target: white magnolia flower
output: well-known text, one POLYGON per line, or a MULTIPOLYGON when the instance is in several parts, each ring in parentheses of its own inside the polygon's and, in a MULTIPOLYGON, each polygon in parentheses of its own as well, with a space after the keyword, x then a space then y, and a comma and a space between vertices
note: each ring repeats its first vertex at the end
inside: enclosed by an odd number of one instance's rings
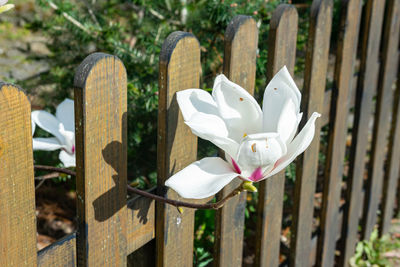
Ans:
POLYGON ((7 11, 13 8, 14 8, 14 4, 7 4, 8 0, 0 0, 0 13, 2 13, 7 11))
POLYGON ((41 110, 31 112, 32 124, 32 136, 36 125, 55 136, 56 137, 44 138, 33 138, 33 150, 38 150, 53 151, 58 149, 62 149, 59 155, 59 158, 63 163, 65 167, 69 167, 76 166, 75 157, 75 145, 74 122, 74 101, 70 99, 66 99, 61 103, 60 103, 56 110, 56 116, 41 110))
POLYGON ((302 117, 300 109, 301 94, 285 66, 273 78, 266 88, 264 95, 263 110, 249 93, 238 85, 228 80, 224 75, 220 75, 216 78, 211 95, 202 89, 189 89, 177 93, 177 100, 185 122, 197 136, 210 141, 224 151, 226 160, 216 157, 209 157, 193 163, 168 179, 164 185, 173 188, 181 197, 199 199, 214 195, 232 180, 237 177, 245 181, 257 182, 267 178, 281 171, 309 146, 314 136, 316 118, 320 117, 320 113, 314 112, 302 130, 295 137, 299 123, 302 117))

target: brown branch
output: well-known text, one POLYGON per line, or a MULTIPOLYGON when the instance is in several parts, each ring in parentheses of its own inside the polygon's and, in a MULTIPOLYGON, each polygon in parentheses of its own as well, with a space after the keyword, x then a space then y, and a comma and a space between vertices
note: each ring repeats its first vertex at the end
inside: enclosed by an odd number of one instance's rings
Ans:
POLYGON ((145 197, 149 198, 172 205, 179 208, 180 207, 184 207, 196 209, 214 209, 216 210, 220 208, 231 198, 241 193, 244 189, 241 185, 235 189, 228 195, 226 197, 219 201, 214 203, 200 204, 186 202, 174 200, 170 199, 141 190, 130 186, 131 185, 127 185, 128 191, 132 192, 145 197))
POLYGON ((76 172, 73 171, 65 168, 59 168, 51 166, 39 165, 34 165, 34 169, 36 170, 51 171, 61 173, 67 174, 72 176, 76 176, 76 172))
MULTIPOLYGON (((178 208, 183 207, 197 209, 212 209, 216 210, 220 208, 231 198, 239 194, 246 189, 243 187, 243 183, 235 189, 229 194, 224 198, 219 201, 213 203, 199 204, 169 199, 164 197, 147 192, 133 187, 127 184, 128 191, 135 193, 139 195, 172 205, 178 208)), ((34 165, 35 170, 53 171, 55 173, 39 177, 41 181, 42 180, 51 179, 46 177, 50 177, 56 173, 63 173, 73 176, 76 176, 76 172, 63 168, 59 168, 50 166, 38 165, 34 165)))

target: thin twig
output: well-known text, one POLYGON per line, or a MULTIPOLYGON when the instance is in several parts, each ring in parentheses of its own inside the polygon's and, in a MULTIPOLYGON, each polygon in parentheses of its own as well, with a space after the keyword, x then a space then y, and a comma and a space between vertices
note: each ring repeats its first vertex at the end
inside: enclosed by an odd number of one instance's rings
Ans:
POLYGON ((60 176, 60 173, 58 172, 54 172, 41 176, 39 176, 35 177, 35 180, 46 180, 55 178, 60 176))
MULTIPOLYGON (((88 29, 82 24, 74 18, 65 12, 61 12, 62 15, 69 21, 74 25, 83 31, 88 34, 91 34, 90 30, 88 29)), ((54 2, 50 1, 48 1, 49 6, 55 10, 58 10, 59 8, 54 2)))
POLYGON ((165 18, 164 16, 155 10, 151 8, 149 10, 151 14, 161 20, 164 20, 165 18))
POLYGON ((204 204, 199 204, 180 201, 170 199, 157 195, 132 187, 129 185, 127 185, 128 191, 135 193, 139 195, 153 199, 157 201, 163 202, 172 205, 176 207, 184 207, 196 209, 214 209, 216 210, 222 207, 225 203, 227 201, 231 198, 239 194, 244 190, 242 186, 243 185, 241 185, 232 191, 231 193, 221 200, 217 202, 204 204))
POLYGON ((45 181, 46 180, 42 180, 35 186, 35 190, 37 190, 45 181))
MULTIPOLYGON (((128 191, 132 192, 145 197, 149 198, 172 205, 178 208, 180 207, 184 207, 196 209, 212 209, 216 210, 220 208, 231 198, 235 196, 240 194, 244 190, 243 183, 235 189, 229 194, 224 198, 219 201, 213 203, 199 204, 169 199, 164 197, 147 192, 133 187, 127 184, 128 191)), ((33 167, 37 170, 52 171, 56 173, 64 173, 72 176, 76 176, 76 172, 72 171, 68 169, 42 165, 36 165, 33 167)), ((41 180, 43 181, 51 178, 43 178, 47 176, 41 176, 41 180)), ((47 175, 50 177, 51 174, 47 175)), ((37 185, 40 186, 41 184, 37 185)))
POLYGON ((95 24, 100 27, 100 24, 95 15, 92 9, 91 8, 89 3, 85 0, 83 1, 86 7, 87 8, 90 15, 95 24))
POLYGON ((76 172, 73 171, 68 169, 63 168, 59 168, 51 166, 39 165, 34 165, 34 169, 37 170, 50 171, 62 173, 67 174, 72 176, 76 176, 76 172))

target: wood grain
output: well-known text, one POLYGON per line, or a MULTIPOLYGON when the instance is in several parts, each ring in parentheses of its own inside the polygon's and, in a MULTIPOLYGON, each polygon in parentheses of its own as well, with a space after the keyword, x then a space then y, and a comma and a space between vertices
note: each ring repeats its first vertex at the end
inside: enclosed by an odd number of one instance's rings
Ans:
POLYGON ((0 82, 0 184, 0 266, 36 266, 37 253, 36 244, 36 228, 35 205, 34 177, 32 143, 31 116, 31 108, 30 103, 23 91, 19 88, 12 85, 0 82))
MULTIPOLYGON (((130 254, 142 247, 154 239, 155 235, 155 202, 154 200, 139 196, 133 198, 128 201, 127 206, 127 254, 130 254)), ((61 239, 38 252, 38 266, 76 266, 76 233, 74 233, 62 239, 61 239)), ((128 262, 128 264, 134 264, 134 259, 132 262, 128 262)), ((147 249, 152 248, 150 245, 147 249)), ((154 189, 150 192, 154 193, 154 189)))
POLYGON ((379 227, 381 236, 388 233, 391 225, 391 221, 393 216, 393 212, 396 195, 396 191, 398 187, 398 183, 400 175, 399 171, 400 171, 399 159, 400 157, 400 71, 398 70, 397 86, 395 95, 394 100, 393 111, 393 115, 390 133, 389 142, 389 149, 387 161, 387 165, 385 167, 386 172, 384 178, 383 194, 382 207, 382 213, 380 222, 379 227))
MULTIPOLYGON (((321 121, 321 125, 324 126, 328 124, 329 124, 330 116, 330 108, 332 92, 332 88, 327 89, 325 92, 324 102, 323 106, 324 105, 321 118, 319 118, 321 121)), ((356 93, 357 90, 352 88, 353 89, 349 92, 350 94, 349 99, 350 97, 349 108, 350 110, 354 108, 355 107, 355 103, 356 93)), ((353 84, 357 85, 358 77, 358 73, 354 73, 353 78, 353 84)), ((379 69, 379 63, 378 61, 376 68, 379 69)))
MULTIPOLYGON (((285 171, 283 170, 278 174, 263 181, 259 185, 259 194, 257 211, 256 248, 256 258, 255 262, 256 266, 269 266, 273 267, 279 265, 279 255, 282 217, 283 211, 283 202, 285 178, 285 171)), ((293 76, 295 59, 298 18, 297 10, 291 5, 282 4, 275 10, 271 19, 270 30, 268 42, 268 55, 267 80, 270 81, 274 75, 285 65, 293 76)))
POLYGON ((47 247, 43 249, 38 252, 38 266, 43 267, 65 266, 66 267, 73 266, 77 266, 76 241, 76 233, 73 233, 59 240, 47 247))
POLYGON ((349 161, 349 173, 347 182, 346 199, 347 200, 344 211, 344 217, 342 229, 342 242, 339 248, 341 252, 340 263, 341 266, 348 266, 350 259, 354 254, 357 238, 359 223, 358 212, 362 207, 361 197, 364 178, 366 171, 365 167, 369 137, 369 126, 373 108, 373 98, 375 93, 378 80, 379 68, 379 52, 384 12, 385 5, 385 1, 379 1, 369 0, 364 8, 365 18, 362 30, 361 51, 361 61, 359 77, 356 90, 356 97, 352 135, 352 140, 349 161))
POLYGON ((336 227, 339 211, 339 205, 345 152, 347 129, 347 120, 350 98, 350 92, 352 85, 353 69, 355 60, 360 22, 362 0, 350 0, 342 2, 341 10, 340 31, 338 39, 338 44, 334 78, 334 87, 332 91, 329 132, 328 139, 329 137, 328 149, 326 161, 321 220, 321 235, 318 241, 318 247, 317 266, 333 266, 336 243, 336 227))
POLYGON ((384 29, 382 59, 377 90, 376 109, 375 113, 373 135, 371 147, 371 159, 366 189, 366 197, 364 203, 364 208, 365 212, 362 219, 362 238, 368 239, 377 221, 377 213, 381 196, 384 173, 384 164, 387 151, 388 139, 387 141, 390 124, 391 109, 393 101, 393 84, 395 81, 397 73, 400 20, 400 0, 389 0, 387 6, 387 12, 385 15, 386 19, 384 29))
POLYGON ((101 53, 96 53, 87 57, 77 69, 74 82, 75 90, 75 117, 77 176, 77 209, 78 221, 77 246, 78 266, 126 266, 127 256, 126 224, 127 218, 126 200, 127 168, 127 88, 126 73, 123 63, 116 57, 101 53))
MULTIPOLYGON (((185 125, 176 100, 176 91, 192 88, 199 88, 201 67, 200 60, 200 47, 198 41, 192 34, 184 32, 174 32, 168 36, 163 45, 160 56, 158 129, 158 185, 160 190, 157 194, 173 199, 179 199, 178 195, 172 190, 167 190, 164 185, 166 179, 196 160, 197 156, 197 137, 191 133, 190 128, 185 125)), ((157 266, 192 266, 194 223, 194 209, 184 209, 182 214, 173 206, 157 202, 156 211, 157 215, 156 234, 157 266)))
MULTIPOLYGON (((256 23, 251 17, 241 15, 234 18, 228 26, 225 35, 224 66, 224 74, 232 81, 246 89, 249 93, 254 94, 255 79, 256 71, 256 60, 258 40, 258 31, 256 23)), ((242 262, 243 241, 246 199, 246 193, 244 192, 239 195, 230 199, 222 208, 216 211, 216 222, 214 258, 213 266, 240 266, 242 262)), ((239 179, 235 179, 220 192, 217 196, 217 201, 223 198, 240 185, 241 181, 239 179)))
MULTIPOLYGON (((332 20, 332 13, 333 5, 332 1, 314 0, 311 8, 311 12, 309 33, 305 67, 304 87, 302 93, 302 104, 301 109, 304 118, 300 124, 298 129, 302 129, 313 112, 323 113, 327 70, 332 20)), ((316 120, 315 135, 313 141, 304 153, 299 156, 296 162, 296 177, 295 186, 292 229, 290 261, 292 266, 310 266, 309 257, 306 256, 311 254, 311 245, 314 203, 314 196, 318 171, 319 150, 321 121, 316 120)))
MULTIPOLYGON (((139 196, 133 198, 128 201, 127 206, 127 253, 129 254, 138 249, 150 241, 155 238, 155 200, 139 196)), ((151 190, 152 193, 155 193, 155 190, 151 190)), ((154 256, 155 251, 153 251, 154 256)))

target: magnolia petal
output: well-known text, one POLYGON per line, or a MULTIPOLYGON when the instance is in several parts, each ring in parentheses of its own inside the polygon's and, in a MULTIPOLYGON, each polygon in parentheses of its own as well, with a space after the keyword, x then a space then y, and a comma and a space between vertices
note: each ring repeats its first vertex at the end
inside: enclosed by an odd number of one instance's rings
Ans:
POLYGON ((191 164, 168 179, 164 184, 176 191, 180 196, 185 198, 200 199, 210 197, 218 192, 226 185, 239 175, 233 170, 229 164, 220 158, 216 157, 211 157, 209 158, 204 158, 191 164))
POLYGON ((297 115, 297 123, 299 124, 302 118, 303 114, 303 112, 302 112, 298 114, 297 115))
MULTIPOLYGON (((273 78, 265 89, 263 101, 263 132, 277 132, 278 124, 282 115, 283 111, 287 104, 287 102, 291 100, 294 105, 294 113, 297 115, 300 109, 301 94, 290 75, 286 67, 283 67, 273 78)), ((291 134, 292 129, 288 129, 291 134)))
MULTIPOLYGON (((293 97, 293 100, 297 108, 297 112, 300 108, 301 98, 301 93, 293 79, 286 66, 283 66, 275 75, 269 84, 274 85, 280 85, 284 84, 285 88, 289 89, 289 91, 293 97), (274 82, 276 81, 277 83, 274 82)), ((271 86, 272 90, 275 87, 271 86)))
POLYGON ((31 120, 31 124, 32 136, 33 136, 35 131, 36 125, 32 119, 31 120))
POLYGON ((289 144, 292 140, 297 130, 298 124, 298 118, 297 114, 295 110, 295 106, 292 100, 293 99, 288 99, 284 105, 282 111, 278 120, 277 128, 277 132, 279 133, 282 140, 285 144, 289 144))
POLYGON ((248 92, 238 85, 228 80, 225 76, 221 74, 215 80, 212 94, 216 103, 217 103, 219 114, 225 122, 229 131, 229 136, 238 142, 241 140, 244 135, 252 134, 261 132, 262 126, 262 112, 257 102, 248 92))
POLYGON ((263 173, 267 170, 272 169, 276 161, 286 154, 287 149, 286 146, 281 139, 278 133, 263 133, 259 134, 255 134, 247 136, 243 140, 240 145, 239 150, 237 156, 237 162, 241 171, 241 177, 254 181, 261 179, 258 175, 259 173, 263 173), (257 172, 255 171, 259 168, 261 169, 257 172))
POLYGON ((41 128, 54 135, 59 140, 61 144, 65 144, 65 140, 63 136, 60 132, 60 127, 61 123, 56 117, 49 113, 45 111, 40 110, 38 111, 33 111, 31 114, 32 121, 36 124, 41 128))
POLYGON ((63 148, 63 145, 61 145, 58 139, 54 137, 49 137, 51 138, 33 138, 33 150, 37 150, 52 151, 63 148))
POLYGON ((299 154, 303 153, 306 149, 311 143, 313 139, 315 132, 315 122, 317 118, 321 116, 318 112, 314 112, 301 131, 289 145, 287 154, 276 162, 275 167, 267 176, 267 178, 279 172, 288 166, 299 154))
POLYGON ((64 125, 62 124, 60 124, 60 128, 59 130, 60 134, 64 137, 64 141, 63 145, 64 145, 67 152, 73 154, 75 149, 75 135, 73 131, 69 131, 64 129, 64 125))
POLYGON ((0 13, 6 12, 7 11, 15 7, 15 5, 13 4, 5 4, 7 5, 0 6, 0 13))
POLYGON ((214 100, 211 95, 207 92, 203 90, 199 89, 189 89, 177 92, 177 101, 179 105, 182 114, 185 121, 188 121, 195 114, 199 112, 214 115, 218 115, 218 109, 216 104, 214 100))
POLYGON ((62 150, 59 155, 59 158, 62 163, 63 163, 66 168, 71 167, 75 167, 76 165, 76 161, 75 154, 71 154, 66 152, 67 151, 62 150))
POLYGON ((0 0, 0 6, 6 5, 5 4, 9 1, 7 0, 0 0))
POLYGON ((207 140, 211 142, 232 156, 236 155, 239 145, 236 141, 228 137, 228 131, 224 122, 221 118, 215 115, 207 114, 199 112, 192 115, 189 121, 185 122, 191 129, 194 134, 203 139, 207 140))
POLYGON ((303 114, 304 113, 300 113, 298 114, 297 115, 297 119, 296 124, 292 132, 289 136, 286 142, 286 145, 290 145, 288 144, 291 143, 293 139, 297 132, 298 126, 300 124, 303 114))
POLYGON ((65 130, 73 132, 75 131, 74 126, 74 101, 70 99, 66 99, 58 105, 56 111, 56 117, 64 126, 65 130))
POLYGON ((256 182, 260 181, 263 177, 263 172, 261 167, 257 167, 255 171, 250 175, 249 179, 252 181, 256 182))

